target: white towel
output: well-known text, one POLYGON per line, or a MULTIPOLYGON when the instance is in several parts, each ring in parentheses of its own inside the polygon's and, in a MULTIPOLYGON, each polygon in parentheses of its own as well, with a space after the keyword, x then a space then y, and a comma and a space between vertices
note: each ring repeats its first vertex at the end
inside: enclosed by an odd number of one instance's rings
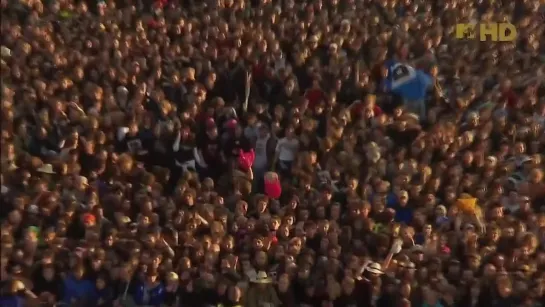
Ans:
POLYGON ((194 170, 195 170, 195 160, 192 160, 188 161, 181 163, 177 161, 175 161, 176 166, 177 166, 183 169, 184 171, 185 172, 191 169, 194 170))

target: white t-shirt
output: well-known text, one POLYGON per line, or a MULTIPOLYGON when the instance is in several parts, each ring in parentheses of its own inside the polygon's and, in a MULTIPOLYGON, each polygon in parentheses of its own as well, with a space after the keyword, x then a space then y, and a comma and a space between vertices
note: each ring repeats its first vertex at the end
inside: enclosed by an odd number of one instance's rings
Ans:
POLYGON ((501 201, 501 203, 504 208, 504 209, 508 209, 511 213, 518 211, 519 207, 520 207, 517 201, 515 200, 513 200, 508 197, 503 197, 501 201))
POLYGON ((279 160, 284 161, 291 162, 295 159, 295 155, 298 149, 299 145, 299 140, 295 138, 290 139, 289 141, 287 138, 283 138, 278 141, 278 143, 276 147, 276 151, 278 154, 279 160))

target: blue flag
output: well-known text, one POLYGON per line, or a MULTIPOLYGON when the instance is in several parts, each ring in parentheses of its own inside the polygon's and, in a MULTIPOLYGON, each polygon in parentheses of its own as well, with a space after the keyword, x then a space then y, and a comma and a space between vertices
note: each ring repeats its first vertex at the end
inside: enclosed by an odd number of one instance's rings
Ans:
POLYGON ((392 60, 387 62, 386 65, 388 69, 388 76, 384 82, 386 90, 396 94, 407 100, 416 101, 425 99, 428 90, 432 83, 432 79, 428 74, 409 65, 400 63, 392 60))

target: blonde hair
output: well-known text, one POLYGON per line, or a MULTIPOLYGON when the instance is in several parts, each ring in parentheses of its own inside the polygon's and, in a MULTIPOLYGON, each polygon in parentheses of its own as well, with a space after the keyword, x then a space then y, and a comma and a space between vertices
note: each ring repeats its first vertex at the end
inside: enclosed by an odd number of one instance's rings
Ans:
POLYGON ((121 170, 126 173, 131 171, 133 167, 134 163, 134 162, 133 158, 129 155, 125 153, 123 154, 121 154, 118 158, 118 165, 120 165, 121 170))
POLYGON ((527 246, 530 250, 531 253, 534 253, 538 247, 539 243, 539 241, 535 234, 531 233, 526 233, 522 239, 523 245, 527 246))

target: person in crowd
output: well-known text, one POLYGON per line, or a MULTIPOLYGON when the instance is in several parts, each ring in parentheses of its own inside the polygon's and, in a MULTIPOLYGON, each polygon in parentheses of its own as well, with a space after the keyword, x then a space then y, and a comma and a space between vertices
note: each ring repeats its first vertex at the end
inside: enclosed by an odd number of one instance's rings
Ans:
POLYGON ((246 306, 261 306, 264 304, 267 306, 280 306, 281 302, 278 297, 275 289, 272 285, 272 279, 268 277, 266 272, 262 271, 259 271, 250 280, 250 284, 248 290, 247 288, 246 296, 244 300, 246 306))

